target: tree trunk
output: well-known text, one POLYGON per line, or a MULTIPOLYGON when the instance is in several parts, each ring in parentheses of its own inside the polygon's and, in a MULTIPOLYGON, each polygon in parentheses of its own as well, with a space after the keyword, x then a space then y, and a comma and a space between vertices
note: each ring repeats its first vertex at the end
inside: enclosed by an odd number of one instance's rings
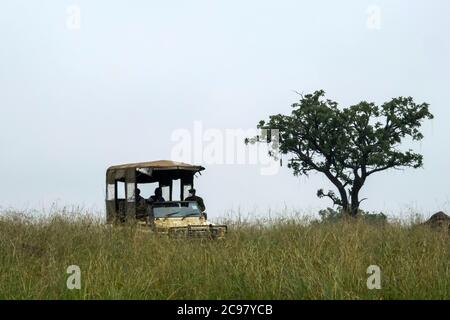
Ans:
POLYGON ((341 201, 342 208, 344 212, 350 212, 350 206, 346 190, 343 184, 335 177, 329 172, 325 172, 325 174, 330 181, 335 185, 339 192, 341 201))
POLYGON ((342 204, 342 210, 346 213, 350 213, 351 211, 350 205, 345 188, 343 187, 338 187, 342 204))
POLYGON ((355 181, 353 186, 351 190, 350 191, 351 203, 350 214, 352 217, 356 217, 359 211, 360 202, 359 199, 359 193, 361 189, 364 182, 364 179, 363 181, 357 180, 359 181, 355 181))
POLYGON ((351 209, 350 213, 352 217, 356 217, 358 213, 359 209, 359 204, 360 204, 359 200, 359 196, 358 195, 359 191, 355 191, 357 192, 352 192, 351 197, 351 209))

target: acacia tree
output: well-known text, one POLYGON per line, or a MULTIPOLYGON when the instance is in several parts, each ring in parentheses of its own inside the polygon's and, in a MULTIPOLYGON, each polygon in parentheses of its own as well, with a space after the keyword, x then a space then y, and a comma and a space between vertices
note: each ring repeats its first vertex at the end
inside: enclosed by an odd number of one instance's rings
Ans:
MULTIPOLYGON (((360 199, 359 194, 369 176, 389 169, 406 167, 419 168, 423 163, 423 156, 410 150, 400 150, 400 143, 406 139, 419 140, 424 139, 420 129, 423 120, 433 118, 427 103, 416 104, 411 97, 398 97, 379 106, 365 101, 345 108, 339 108, 336 102, 324 98, 325 93, 322 89, 311 94, 301 95, 300 101, 292 105, 293 110, 290 115, 271 115, 268 121, 260 121, 257 127, 266 133, 274 129, 279 130, 279 139, 276 145, 280 153, 290 156, 288 165, 296 176, 307 175, 311 172, 318 172, 325 175, 337 189, 338 195, 333 191, 318 190, 317 194, 320 198, 329 197, 335 205, 341 206, 344 211, 353 216, 357 215, 361 202, 366 199, 360 199)), ((245 143, 271 142, 260 137, 247 138, 245 143)), ((270 152, 269 154, 277 158, 276 153, 270 152)))

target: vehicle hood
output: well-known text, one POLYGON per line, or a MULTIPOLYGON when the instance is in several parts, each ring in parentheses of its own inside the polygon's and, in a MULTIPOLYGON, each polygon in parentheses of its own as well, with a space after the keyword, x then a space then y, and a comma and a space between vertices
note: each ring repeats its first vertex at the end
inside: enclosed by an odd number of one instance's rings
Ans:
POLYGON ((166 218, 155 218, 154 223, 156 228, 162 228, 181 227, 185 227, 191 225, 207 225, 211 224, 211 223, 207 221, 202 217, 187 217, 183 219, 182 217, 170 217, 166 218))

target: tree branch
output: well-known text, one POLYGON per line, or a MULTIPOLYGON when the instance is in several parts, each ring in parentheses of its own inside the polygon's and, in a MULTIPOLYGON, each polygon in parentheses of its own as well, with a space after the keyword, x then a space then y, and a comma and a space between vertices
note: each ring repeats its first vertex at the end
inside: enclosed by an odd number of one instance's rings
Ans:
POLYGON ((326 197, 330 198, 333 202, 334 205, 337 205, 342 206, 342 202, 341 199, 338 198, 332 190, 328 191, 328 193, 324 193, 323 189, 319 189, 317 193, 317 196, 320 198, 326 197))

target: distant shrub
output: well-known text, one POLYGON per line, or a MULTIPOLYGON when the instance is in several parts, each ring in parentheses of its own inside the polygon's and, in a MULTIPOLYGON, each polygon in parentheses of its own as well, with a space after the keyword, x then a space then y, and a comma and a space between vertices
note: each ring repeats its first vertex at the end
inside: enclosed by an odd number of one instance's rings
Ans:
MULTIPOLYGON (((329 222, 337 222, 343 219, 347 219, 351 218, 343 211, 342 206, 335 209, 329 207, 319 211, 319 215, 321 219, 320 222, 324 223, 329 222)), ((380 212, 370 212, 362 210, 358 210, 357 218, 361 219, 370 223, 384 223, 387 221, 387 217, 384 213, 380 212)))

